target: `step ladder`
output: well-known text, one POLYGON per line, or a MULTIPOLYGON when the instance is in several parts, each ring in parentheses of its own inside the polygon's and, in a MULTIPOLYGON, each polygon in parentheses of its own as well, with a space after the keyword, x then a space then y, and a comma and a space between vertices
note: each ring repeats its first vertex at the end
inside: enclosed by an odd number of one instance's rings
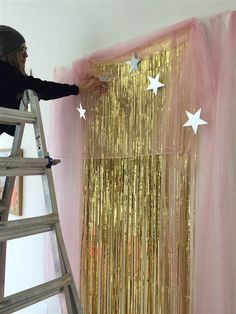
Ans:
POLYGON ((61 161, 53 160, 47 152, 38 98, 36 93, 31 90, 27 90, 22 97, 19 110, 4 108, 0 108, 0 124, 16 125, 16 129, 10 157, 0 157, 0 176, 6 176, 5 184, 2 199, 0 202, 0 313, 5 314, 14 312, 55 295, 64 292, 64 296, 68 313, 77 314, 82 314, 80 303, 69 262, 61 232, 51 167, 61 161), (43 284, 37 286, 6 297, 4 297, 6 253, 6 241, 9 240, 41 233, 50 231, 50 238, 52 243, 54 264, 57 279, 52 280, 43 284), (41 175, 45 200, 46 209, 48 214, 43 216, 12 221, 8 221, 9 209, 16 175, 17 176, 27 176, 29 175, 41 175), (25 125, 27 123, 33 124, 36 142, 38 158, 21 158, 19 154, 25 125), (29 112, 29 104, 31 109, 29 112))

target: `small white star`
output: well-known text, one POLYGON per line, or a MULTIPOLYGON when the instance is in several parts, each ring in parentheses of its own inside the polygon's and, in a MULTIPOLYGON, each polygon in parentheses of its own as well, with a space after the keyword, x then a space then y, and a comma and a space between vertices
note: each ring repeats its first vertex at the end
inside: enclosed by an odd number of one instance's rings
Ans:
POLYGON ((125 62, 130 66, 129 73, 130 73, 134 70, 138 70, 138 64, 140 61, 140 59, 135 57, 134 53, 133 55, 132 53, 132 57, 129 61, 125 62))
POLYGON ((150 77, 150 76, 148 77, 150 82, 150 84, 146 90, 150 90, 151 90, 151 88, 156 96, 158 88, 165 86, 166 85, 162 84, 159 80, 160 74, 161 73, 157 74, 155 78, 150 77))
POLYGON ((197 133, 197 130, 199 125, 203 125, 208 124, 207 122, 201 119, 200 120, 201 108, 194 114, 190 113, 187 111, 185 111, 188 117, 188 121, 182 126, 185 127, 190 126, 192 127, 195 134, 197 133))
POLYGON ((80 115, 80 119, 81 118, 83 117, 86 121, 85 114, 86 110, 84 109, 83 108, 80 102, 80 107, 79 108, 75 108, 79 111, 80 115))
POLYGON ((98 77, 101 82, 107 82, 109 80, 108 77, 109 76, 103 75, 102 75, 98 77))

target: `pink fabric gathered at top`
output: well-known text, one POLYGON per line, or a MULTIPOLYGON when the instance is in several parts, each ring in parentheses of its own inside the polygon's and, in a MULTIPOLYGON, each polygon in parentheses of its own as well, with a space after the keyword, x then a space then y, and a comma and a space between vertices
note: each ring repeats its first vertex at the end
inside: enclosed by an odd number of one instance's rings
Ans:
POLYGON ((197 185, 197 204, 196 208, 197 220, 194 257, 193 306, 193 313, 200 314, 236 314, 236 248, 234 241, 236 234, 235 224, 236 220, 236 131, 236 57, 236 12, 230 12, 214 16, 204 21, 204 27, 206 32, 208 49, 211 57, 211 64, 215 89, 212 103, 204 108, 208 118, 209 128, 201 134, 199 146, 199 167, 197 173, 198 180, 197 185))
MULTIPOLYGON (((198 141, 198 158, 196 200, 196 225, 194 247, 192 259, 191 302, 191 308, 190 313, 199 314, 236 314, 236 273, 235 269, 236 261, 236 248, 234 244, 236 233, 235 223, 236 219, 236 147, 236 104, 236 12, 226 12, 201 21, 195 18, 187 20, 140 38, 94 53, 89 56, 74 62, 71 69, 56 69, 55 74, 55 79, 62 82, 74 83, 87 74, 91 62, 111 61, 115 58, 146 45, 165 36, 173 36, 181 30, 191 26, 195 29, 193 38, 196 51, 193 62, 199 65, 196 75, 196 98, 204 114, 204 120, 208 121, 208 126, 200 135, 198 141)), ((51 126, 51 137, 49 141, 49 150, 52 156, 62 160, 61 165, 53 170, 63 232, 64 237, 77 287, 79 287, 79 271, 81 236, 81 221, 82 211, 81 204, 83 147, 84 143, 84 125, 76 111, 80 101, 80 96, 72 96, 57 100, 52 103, 51 126)))

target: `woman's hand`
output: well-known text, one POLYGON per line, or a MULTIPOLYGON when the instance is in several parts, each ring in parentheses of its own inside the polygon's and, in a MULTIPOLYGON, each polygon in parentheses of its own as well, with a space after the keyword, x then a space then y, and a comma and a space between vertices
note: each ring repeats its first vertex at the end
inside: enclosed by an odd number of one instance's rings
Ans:
POLYGON ((100 81, 99 79, 93 76, 90 76, 78 82, 79 92, 81 94, 91 93, 97 91, 106 91, 107 89, 107 83, 105 82, 100 81))

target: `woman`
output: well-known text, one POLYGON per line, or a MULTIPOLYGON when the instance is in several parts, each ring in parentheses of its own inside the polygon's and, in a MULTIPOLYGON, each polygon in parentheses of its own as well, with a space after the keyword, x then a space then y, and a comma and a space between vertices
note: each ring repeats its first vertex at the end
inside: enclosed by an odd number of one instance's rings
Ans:
MULTIPOLYGON (((0 107, 5 107, 15 109, 19 109, 21 96, 26 89, 32 89, 37 93, 40 99, 47 100, 59 98, 71 95, 76 95, 80 93, 88 93, 93 91, 106 89, 106 83, 98 81, 98 78, 90 77, 89 80, 82 82, 78 85, 62 84, 48 81, 44 81, 27 75, 25 71, 25 63, 28 56, 24 37, 16 30, 8 26, 0 25, 0 107)), ((0 125, 0 134, 5 132, 14 137, 15 127, 16 126, 0 125)))

